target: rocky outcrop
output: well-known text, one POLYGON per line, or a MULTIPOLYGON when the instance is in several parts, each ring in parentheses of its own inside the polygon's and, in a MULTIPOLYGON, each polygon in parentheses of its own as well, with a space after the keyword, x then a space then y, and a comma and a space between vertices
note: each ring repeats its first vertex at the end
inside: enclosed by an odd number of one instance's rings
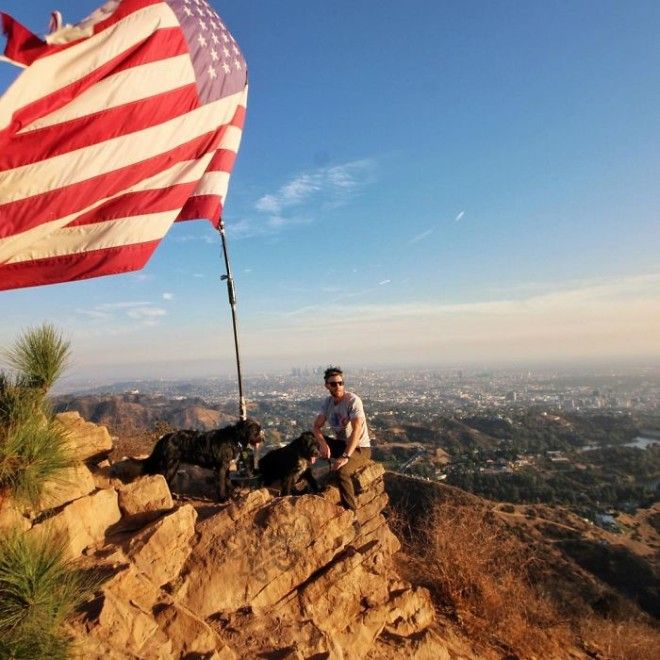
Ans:
MULTIPOLYGON (((321 494, 278 498, 265 489, 244 491, 228 504, 218 504, 210 500, 174 501, 162 476, 139 476, 139 463, 131 462, 131 475, 104 462, 88 475, 82 463, 76 469, 81 477, 67 490, 63 479, 51 506, 30 521, 4 502, 0 521, 18 518, 29 534, 55 534, 66 540, 67 554, 106 576, 94 598, 70 627, 84 658, 215 658, 264 657, 309 658, 448 657, 440 639, 432 630, 435 613, 427 590, 412 587, 397 576, 392 560, 400 545, 382 514, 387 504, 382 467, 372 463, 354 477, 359 508, 356 514, 341 507, 337 488, 330 486, 321 494)), ((77 447, 95 447, 78 454, 89 464, 107 453, 104 433, 69 413, 77 447), (82 435, 84 428, 91 434, 88 442, 82 435)))
POLYGON ((76 410, 57 414, 55 418, 65 434, 71 451, 77 460, 84 461, 106 455, 112 450, 112 439, 106 427, 98 425, 85 421, 76 410))
POLYGON ((111 489, 106 489, 78 499, 67 505, 56 514, 34 525, 27 533, 31 535, 44 535, 61 539, 65 549, 66 556, 70 558, 78 557, 87 548, 97 544, 103 540, 109 528, 120 520, 121 516, 118 505, 117 493, 111 489))

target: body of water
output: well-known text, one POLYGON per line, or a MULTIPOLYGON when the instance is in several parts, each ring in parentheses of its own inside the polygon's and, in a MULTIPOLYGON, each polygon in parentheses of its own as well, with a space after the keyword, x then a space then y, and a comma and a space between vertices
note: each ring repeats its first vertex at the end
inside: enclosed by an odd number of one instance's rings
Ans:
POLYGON ((647 449, 650 445, 660 444, 660 439, 641 436, 637 436, 631 442, 620 445, 587 445, 580 448, 579 451, 582 452, 611 447, 632 447, 642 449, 647 449))

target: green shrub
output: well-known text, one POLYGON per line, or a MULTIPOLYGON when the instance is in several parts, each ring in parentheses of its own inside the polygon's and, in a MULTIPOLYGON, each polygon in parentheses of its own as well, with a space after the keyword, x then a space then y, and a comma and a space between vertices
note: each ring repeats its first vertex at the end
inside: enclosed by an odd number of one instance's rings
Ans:
POLYGON ((49 538, 30 537, 16 530, 0 540, 0 658, 63 659, 69 656, 72 642, 63 629, 63 623, 87 597, 98 583, 65 559, 62 544, 49 538))
POLYGON ((57 479, 57 473, 64 468, 72 466, 75 462, 68 448, 65 435, 60 428, 51 423, 44 423, 37 420, 14 427, 4 436, 0 435, 0 492, 9 491, 16 500, 32 505, 37 505, 42 497, 44 484, 48 479, 57 479))
POLYGON ((13 378, 4 372, 0 372, 0 441, 14 430, 43 417, 45 410, 45 403, 42 392, 27 386, 24 378, 18 375, 13 378))
POLYGON ((13 347, 5 352, 7 362, 16 370, 25 377, 27 386, 46 392, 62 374, 68 364, 70 357, 70 342, 64 339, 62 333, 49 323, 43 323, 41 326, 27 329, 16 341, 13 347))

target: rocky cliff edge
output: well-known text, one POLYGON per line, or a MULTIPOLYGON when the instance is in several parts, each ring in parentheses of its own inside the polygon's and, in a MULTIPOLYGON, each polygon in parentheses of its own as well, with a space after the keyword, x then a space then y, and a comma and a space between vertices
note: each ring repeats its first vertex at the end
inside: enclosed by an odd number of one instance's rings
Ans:
POLYGON ((19 526, 27 535, 56 534, 66 539, 68 555, 103 576, 102 586, 70 625, 82 657, 91 659, 136 658, 388 658, 392 657, 447 658, 451 655, 433 628, 434 610, 427 590, 413 587, 397 576, 392 559, 400 546, 382 514, 388 500, 384 488, 382 467, 372 463, 356 476, 359 507, 357 515, 340 507, 337 488, 330 487, 320 496, 275 497, 266 489, 246 491, 227 504, 198 500, 174 500, 162 476, 119 478, 117 469, 105 459, 113 447, 106 429, 84 421, 76 412, 58 416, 81 463, 49 485, 42 509, 27 511, 6 500, 0 505, 0 529, 19 526))

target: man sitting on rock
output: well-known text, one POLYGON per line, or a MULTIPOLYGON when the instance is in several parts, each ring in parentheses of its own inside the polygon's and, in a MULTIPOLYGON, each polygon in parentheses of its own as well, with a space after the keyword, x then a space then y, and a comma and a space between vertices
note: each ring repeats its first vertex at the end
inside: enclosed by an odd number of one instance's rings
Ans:
POLYGON ((332 468, 337 474, 342 502, 346 508, 356 511, 357 507, 352 475, 368 462, 371 457, 370 440, 362 401, 356 394, 346 391, 342 370, 338 367, 328 367, 324 373, 325 386, 330 395, 323 400, 319 413, 315 419, 313 429, 318 444, 321 457, 334 460, 332 468), (334 430, 336 438, 325 437, 321 430, 326 423, 334 430))

